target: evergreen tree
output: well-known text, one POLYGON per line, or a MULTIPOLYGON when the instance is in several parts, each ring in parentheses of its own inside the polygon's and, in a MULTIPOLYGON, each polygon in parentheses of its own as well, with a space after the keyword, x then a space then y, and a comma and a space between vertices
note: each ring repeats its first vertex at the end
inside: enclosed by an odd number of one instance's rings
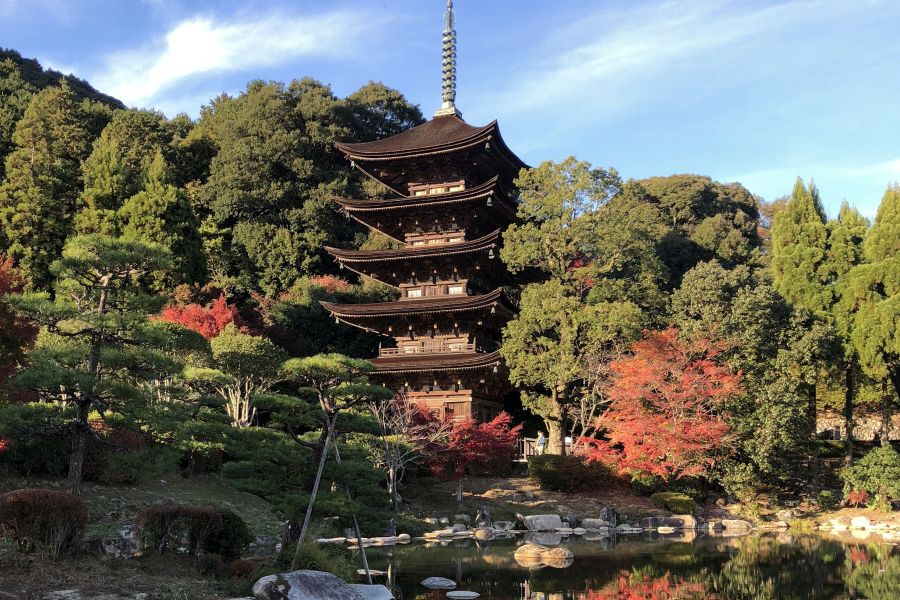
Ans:
MULTIPOLYGON (((882 405, 883 411, 883 428, 886 429, 895 394, 900 394, 900 186, 894 185, 887 189, 879 207, 875 220, 866 237, 863 254, 868 262, 851 269, 849 276, 849 292, 857 309, 853 322, 852 340, 862 364, 868 373, 883 381, 882 405), (889 379, 895 391, 890 393, 887 383, 889 379)), ((886 439, 886 431, 882 431, 882 441, 886 439)))
POLYGON ((824 313, 830 308, 832 301, 827 258, 827 230, 825 213, 815 186, 811 183, 808 189, 799 177, 786 207, 775 218, 772 229, 771 263, 776 290, 792 304, 806 309, 816 314, 824 313))
POLYGON ((139 382, 147 371, 177 370, 170 360, 153 349, 159 342, 148 322, 148 315, 157 313, 163 300, 148 294, 140 284, 142 276, 167 267, 168 253, 158 246, 137 241, 93 235, 72 238, 66 244, 60 259, 53 264, 53 272, 57 277, 55 301, 43 292, 10 297, 10 301, 17 310, 44 329, 25 369, 16 376, 14 383, 20 388, 34 390, 55 401, 75 405, 76 410, 72 427, 72 447, 69 464, 69 489, 77 494, 81 482, 86 442, 91 429, 87 418, 92 411, 125 411, 129 402, 141 401, 144 397, 139 382))
POLYGON ((50 282, 50 265, 59 255, 65 240, 71 230, 71 222, 81 184, 80 166, 90 147, 90 132, 84 121, 84 112, 64 80, 60 87, 47 88, 34 96, 17 126, 13 138, 16 148, 6 159, 7 180, 0 190, 0 222, 7 238, 9 256, 16 260, 26 277, 35 288, 45 288, 50 282))
POLYGON ((863 244, 869 224, 867 220, 855 209, 850 207, 847 202, 843 202, 840 209, 838 219, 828 223, 828 277, 832 284, 834 292, 834 303, 830 311, 841 346, 840 368, 836 370, 842 380, 841 385, 844 392, 843 413, 845 425, 845 461, 850 462, 853 452, 853 422, 855 398, 859 384, 860 367, 857 353, 852 341, 853 325, 853 315, 855 308, 850 286, 850 271, 864 261, 863 244))
POLYGON ((168 167, 161 151, 158 150, 146 173, 143 190, 128 199, 117 212, 117 217, 121 224, 121 232, 124 236, 158 244, 169 251, 173 258, 173 265, 166 278, 167 287, 173 287, 180 283, 195 283, 203 281, 205 273, 205 264, 197 219, 184 193, 172 183, 168 167))
POLYGON ((14 61, 8 58, 0 62, 0 181, 2 181, 5 173, 5 165, 6 157, 14 150, 13 136, 17 123, 22 117, 35 90, 22 76, 19 68, 14 61))

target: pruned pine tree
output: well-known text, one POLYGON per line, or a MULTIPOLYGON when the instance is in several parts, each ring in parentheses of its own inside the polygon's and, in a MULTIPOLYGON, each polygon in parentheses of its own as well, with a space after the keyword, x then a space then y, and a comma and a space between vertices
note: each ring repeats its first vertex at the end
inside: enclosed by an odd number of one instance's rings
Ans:
POLYGON ((121 411, 128 403, 145 399, 138 381, 149 372, 178 371, 178 364, 157 349, 161 341, 147 319, 161 308, 162 299, 146 291, 144 282, 150 273, 168 268, 169 254, 158 246, 134 240, 116 239, 97 235, 70 238, 52 269, 56 277, 55 298, 43 292, 10 296, 10 303, 23 315, 43 328, 27 367, 15 376, 14 382, 19 388, 35 390, 48 399, 76 405, 76 412, 71 426, 72 446, 69 464, 69 487, 72 493, 78 493, 82 477, 86 441, 91 432, 88 417, 92 411, 121 411))

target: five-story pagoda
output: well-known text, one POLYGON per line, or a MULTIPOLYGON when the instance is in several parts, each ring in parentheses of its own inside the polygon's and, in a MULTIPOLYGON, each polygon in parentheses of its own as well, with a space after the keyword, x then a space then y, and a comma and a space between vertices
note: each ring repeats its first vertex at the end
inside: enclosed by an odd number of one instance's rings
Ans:
POLYGON ((499 258, 502 231, 514 220, 516 211, 513 181, 525 164, 506 147, 495 121, 481 128, 465 124, 455 106, 455 41, 452 0, 447 5, 443 38, 442 106, 431 121, 395 136, 372 142, 337 145, 353 165, 391 190, 396 196, 371 200, 336 199, 342 209, 354 219, 404 244, 400 249, 367 251, 326 248, 342 266, 400 289, 400 300, 373 304, 322 304, 335 318, 357 327, 394 338, 395 346, 380 348, 374 376, 386 385, 446 417, 490 419, 500 410, 500 398, 507 384, 498 349, 502 325, 515 313, 500 289, 509 277, 499 258))

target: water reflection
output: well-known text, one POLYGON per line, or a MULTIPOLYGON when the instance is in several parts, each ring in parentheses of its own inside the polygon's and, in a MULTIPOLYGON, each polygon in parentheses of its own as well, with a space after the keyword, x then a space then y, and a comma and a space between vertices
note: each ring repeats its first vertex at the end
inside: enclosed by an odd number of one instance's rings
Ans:
POLYGON ((398 600, 444 600, 445 592, 430 592, 418 583, 428 576, 445 576, 458 582, 457 590, 476 591, 486 600, 667 600, 701 598, 745 599, 867 598, 871 600, 900 600, 900 550, 886 544, 841 542, 812 535, 792 536, 784 533, 727 539, 702 537, 690 543, 665 539, 609 538, 590 540, 574 537, 560 539, 560 544, 576 554, 569 568, 526 568, 518 564, 513 555, 521 539, 512 538, 490 541, 458 540, 443 544, 416 544, 368 549, 371 567, 388 572, 387 583, 398 600))

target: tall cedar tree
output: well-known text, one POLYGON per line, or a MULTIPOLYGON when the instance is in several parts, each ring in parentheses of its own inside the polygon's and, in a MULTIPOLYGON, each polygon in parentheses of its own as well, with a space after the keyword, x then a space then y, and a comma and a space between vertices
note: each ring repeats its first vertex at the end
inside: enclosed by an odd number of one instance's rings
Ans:
MULTIPOLYGON (((0 182, 4 178, 6 157, 14 150, 13 135, 17 124, 24 114, 34 92, 35 88, 22 77, 21 71, 13 60, 6 58, 0 62, 0 182)), ((2 245, 2 235, 0 235, 0 245, 2 245)))
POLYGON ((877 212, 875 220, 866 237, 864 245, 864 254, 868 263, 855 267, 849 274, 849 293, 853 297, 857 312, 854 316, 852 337, 862 365, 873 377, 882 379, 882 440, 886 440, 890 413, 894 402, 892 397, 900 393, 900 186, 894 185, 887 189, 877 212), (892 394, 887 384, 888 379, 894 388, 892 394))
MULTIPOLYGON (((827 314, 833 303, 833 289, 829 280, 828 249, 828 236, 825 213, 818 191, 812 183, 808 187, 798 178, 786 207, 776 215, 772 228, 771 265, 775 288, 791 305, 805 309, 817 317, 827 314)), ((816 408, 816 377, 811 382, 807 382, 806 389, 812 434, 815 430, 816 408)))
POLYGON ((12 259, 0 260, 0 389, 4 386, 8 378, 23 361, 26 351, 34 341, 37 331, 35 327, 16 313, 6 300, 10 294, 16 294, 23 291, 24 282, 21 276, 14 268, 12 259))
POLYGON ((53 264, 53 272, 56 276, 55 300, 43 293, 33 293, 10 297, 10 301, 18 311, 45 329, 30 356, 29 365, 13 379, 19 387, 37 391, 49 399, 75 405, 77 410, 72 425, 72 446, 68 474, 70 491, 77 493, 81 483, 86 441, 91 431, 88 420, 91 411, 122 410, 122 403, 139 400, 144 396, 137 381, 151 372, 173 367, 172 361, 154 349, 160 342, 147 317, 158 311, 162 300, 145 292, 141 283, 146 274, 166 268, 169 263, 168 253, 160 247, 138 241, 92 235, 71 238, 66 244, 60 259, 53 264))
POLYGON ((832 283, 834 291, 834 303, 831 314, 841 349, 839 375, 843 380, 842 385, 844 393, 843 411, 845 431, 845 460, 850 463, 853 453, 854 404, 858 386, 860 368, 858 354, 852 340, 853 329, 854 301, 850 284, 850 273, 853 268, 863 263, 865 259, 863 245, 869 224, 866 218, 846 202, 842 202, 837 220, 828 223, 828 261, 829 279, 832 283))
POLYGON ((682 477, 708 475, 716 461, 730 453, 732 442, 724 408, 726 403, 741 392, 740 376, 721 363, 722 347, 704 340, 697 340, 688 345, 678 340, 677 330, 671 328, 664 331, 648 333, 644 339, 632 345, 632 355, 612 363, 609 395, 610 403, 598 426, 601 431, 605 430, 607 440, 593 442, 586 454, 589 460, 608 462, 622 473, 637 477, 652 475, 668 481, 682 477))
POLYGON ((17 148, 6 158, 6 181, 0 189, 0 225, 5 233, 8 255, 16 260, 30 284, 37 289, 46 289, 51 280, 50 264, 59 256, 66 238, 69 234, 81 186, 81 163, 90 150, 91 132, 86 115, 69 86, 63 81, 60 87, 47 88, 33 96, 12 137, 17 148))
POLYGON ((217 336, 228 325, 232 323, 243 333, 247 333, 247 329, 244 325, 236 306, 227 302, 224 293, 206 307, 199 304, 175 305, 167 306, 160 315, 161 320, 182 325, 195 331, 207 339, 211 339, 217 336))
POLYGON ((471 418, 454 424, 446 440, 437 451, 428 458, 427 462, 433 474, 440 477, 457 481, 456 502, 461 503, 463 498, 462 491, 463 479, 465 475, 488 474, 494 475, 508 470, 514 460, 517 450, 517 442, 522 426, 511 426, 511 417, 506 412, 502 412, 490 421, 485 423, 475 423, 471 418))
POLYGON ((121 235, 157 244, 169 250, 173 259, 173 266, 159 282, 164 288, 171 289, 181 283, 198 283, 204 280, 206 266, 198 230, 199 224, 185 193, 175 185, 162 152, 158 150, 147 168, 142 189, 126 200, 116 213, 121 225, 121 235))
POLYGON ((133 110, 129 109, 116 112, 93 145, 91 152, 83 164, 84 189, 81 195, 80 211, 76 217, 75 226, 79 234, 98 233, 115 234, 117 227, 115 213, 127 199, 141 191, 145 182, 145 175, 158 152, 166 150, 173 138, 174 128, 161 113, 147 110, 133 110))

